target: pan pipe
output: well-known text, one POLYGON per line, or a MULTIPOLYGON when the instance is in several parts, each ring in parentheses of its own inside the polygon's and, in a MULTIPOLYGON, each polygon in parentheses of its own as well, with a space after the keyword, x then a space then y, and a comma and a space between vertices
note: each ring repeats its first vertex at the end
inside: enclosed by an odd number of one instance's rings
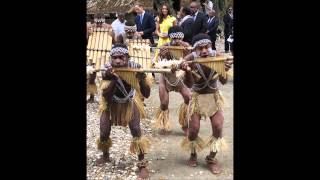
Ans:
POLYGON ((199 58, 198 58, 194 60, 187 62, 190 63, 199 63, 212 69, 218 73, 220 75, 225 78, 227 78, 227 71, 225 71, 225 62, 228 60, 232 60, 233 58, 233 56, 219 56, 215 57, 199 58))
POLYGON ((131 58, 130 59, 137 63, 138 63, 144 68, 150 68, 152 67, 151 58, 150 45, 149 47, 150 42, 149 39, 128 39, 128 46, 129 54, 131 58))
MULTIPOLYGON (((142 68, 113 68, 116 74, 119 75, 120 78, 125 81, 135 89, 138 90, 140 90, 140 88, 138 80, 136 77, 136 74, 140 72, 141 73, 167 73, 171 72, 171 69, 156 69, 150 68, 146 69, 142 68)), ((100 69, 100 71, 105 71, 105 69, 100 69)), ((148 76, 147 78, 149 78, 148 76)))
MULTIPOLYGON (((130 59, 139 64, 145 69, 151 68, 152 66, 151 56, 150 41, 149 39, 128 39, 128 47, 130 58, 130 59)), ((153 79, 152 76, 152 74, 148 73, 147 74, 148 78, 153 79)))
POLYGON ((157 61, 159 62, 154 63, 154 68, 161 69, 168 69, 177 67, 177 65, 178 65, 183 61, 181 60, 169 60, 163 59, 161 60, 157 61))
MULTIPOLYGON (((161 69, 175 69, 177 70, 181 68, 179 66, 182 61, 182 59, 178 60, 169 60, 163 59, 161 60, 157 61, 159 62, 154 63, 154 68, 161 69)), ((195 72, 195 71, 190 69, 192 73, 193 74, 198 78, 200 79, 202 77, 195 72)), ((183 74, 181 70, 180 69, 177 73, 177 77, 181 77, 182 73, 183 74)))
MULTIPOLYGON (((129 39, 127 40, 129 45, 128 47, 130 58, 130 60, 135 62, 136 63, 140 64, 143 69, 148 69, 152 68, 151 56, 149 42, 150 44, 149 39, 129 39)), ((98 70, 100 69, 101 65, 106 64, 106 62, 110 60, 110 56, 108 51, 106 55, 107 56, 103 56, 97 59, 97 61, 95 69, 98 70)), ((155 72, 156 70, 152 71, 143 71, 148 74, 147 75, 151 82, 154 82, 150 79, 153 79, 151 73, 155 72)), ((100 73, 98 75, 99 80, 101 81, 102 79, 102 77, 100 73)))
POLYGON ((169 51, 174 57, 176 59, 184 58, 185 54, 184 55, 184 50, 186 50, 186 49, 191 51, 192 49, 192 47, 175 46, 174 46, 169 46, 167 47, 169 51))
POLYGON ((174 46, 167 46, 168 49, 170 53, 173 57, 175 59, 179 59, 184 58, 185 54, 184 55, 184 50, 192 50, 192 47, 175 46, 174 46))
MULTIPOLYGON (((184 50, 190 50, 190 52, 192 51, 192 47, 190 46, 186 47, 182 46, 166 46, 170 53, 172 57, 171 59, 180 59, 186 56, 186 54, 184 54, 184 50)), ((159 49, 162 47, 154 47, 156 48, 152 48, 155 49, 159 49)), ((156 61, 158 61, 157 59, 156 61)))
MULTIPOLYGON (((226 78, 228 73, 229 72, 225 71, 225 61, 234 59, 233 58, 233 56, 219 56, 215 57, 199 58, 190 61, 186 61, 190 64, 191 63, 199 63, 212 69, 225 78, 226 78)), ((154 67, 159 68, 172 68, 174 67, 179 68, 179 64, 183 61, 181 60, 170 60, 166 61, 164 60, 157 63, 155 63, 154 67)))
POLYGON ((87 60, 92 60, 92 62, 96 64, 96 68, 100 68, 101 62, 102 64, 101 59, 107 59, 106 57, 108 56, 112 46, 112 35, 111 37, 112 32, 112 28, 108 27, 108 28, 99 27, 95 27, 94 26, 92 35, 89 36, 87 47, 87 60))

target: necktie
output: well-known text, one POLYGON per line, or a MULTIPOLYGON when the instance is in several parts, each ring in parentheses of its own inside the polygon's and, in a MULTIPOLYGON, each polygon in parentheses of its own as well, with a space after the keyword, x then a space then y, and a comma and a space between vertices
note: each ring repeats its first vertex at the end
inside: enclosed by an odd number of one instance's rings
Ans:
POLYGON ((140 22, 142 26, 143 17, 142 13, 140 16, 140 22))
POLYGON ((196 15, 194 13, 193 18, 194 22, 196 19, 196 15))

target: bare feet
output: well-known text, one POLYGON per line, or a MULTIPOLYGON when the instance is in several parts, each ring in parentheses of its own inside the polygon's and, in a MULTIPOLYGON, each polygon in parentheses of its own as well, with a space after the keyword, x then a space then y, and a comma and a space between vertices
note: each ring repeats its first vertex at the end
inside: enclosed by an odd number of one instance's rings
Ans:
POLYGON ((169 135, 170 133, 170 131, 166 131, 165 129, 161 129, 159 132, 160 135, 169 135))
POLYGON ((183 132, 184 130, 184 135, 187 136, 188 134, 188 127, 182 127, 183 132))
POLYGON ((192 167, 196 167, 197 165, 197 155, 195 154, 196 155, 191 154, 190 158, 187 163, 188 165, 188 166, 192 167))
POLYGON ((95 166, 102 166, 106 164, 104 163, 110 162, 109 155, 107 154, 108 155, 103 155, 98 159, 97 159, 95 164, 97 165, 95 166))
POLYGON ((149 178, 149 172, 147 168, 146 167, 142 167, 139 169, 139 173, 138 178, 140 180, 145 180, 149 178))
POLYGON ((220 174, 221 172, 221 168, 217 161, 215 160, 214 162, 210 163, 208 163, 208 166, 210 170, 213 174, 220 174))

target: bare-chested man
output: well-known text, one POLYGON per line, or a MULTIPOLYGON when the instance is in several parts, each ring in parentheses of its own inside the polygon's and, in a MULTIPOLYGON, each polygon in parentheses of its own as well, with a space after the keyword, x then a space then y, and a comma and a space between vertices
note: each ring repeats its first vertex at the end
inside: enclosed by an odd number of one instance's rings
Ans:
POLYGON ((135 89, 125 81, 123 80, 115 73, 113 68, 126 67, 134 68, 140 66, 140 65, 133 62, 129 62, 129 56, 127 47, 123 44, 115 44, 110 51, 111 60, 111 64, 109 63, 105 65, 106 71, 103 75, 103 81, 101 84, 102 94, 100 108, 100 112, 102 112, 100 120, 100 137, 97 141, 98 149, 102 151, 103 155, 97 161, 97 165, 102 165, 108 161, 109 161, 109 149, 112 144, 110 136, 111 128, 112 125, 123 126, 129 125, 130 130, 133 137, 130 148, 130 151, 138 155, 139 178, 145 179, 149 177, 149 173, 147 167, 147 162, 144 157, 145 154, 149 148, 150 144, 149 140, 142 135, 140 127, 140 118, 145 118, 145 112, 141 100, 137 97, 136 92, 139 91, 144 97, 148 98, 150 95, 150 86, 147 82, 145 73, 138 73, 136 78, 138 78, 140 90, 135 89))
MULTIPOLYGON (((206 147, 210 147, 210 152, 206 157, 206 161, 211 172, 215 174, 221 173, 220 166, 215 158, 216 154, 225 146, 222 136, 222 130, 224 118, 223 113, 223 105, 224 103, 222 95, 217 86, 218 80, 223 84, 227 83, 227 78, 223 77, 213 70, 203 65, 196 63, 188 65, 187 61, 189 61, 200 57, 203 58, 210 56, 217 56, 216 51, 212 50, 212 44, 208 35, 204 34, 199 34, 194 36, 192 41, 194 52, 183 59, 185 60, 181 65, 182 69, 186 72, 184 81, 187 86, 192 88, 192 96, 190 104, 189 114, 190 116, 188 137, 182 142, 182 147, 190 152, 191 152, 189 162, 188 160, 188 165, 193 167, 197 166, 197 152, 206 147), (205 143, 198 135, 200 127, 200 122, 201 116, 209 117, 211 122, 212 130, 212 134, 205 143), (199 77, 194 76, 187 67, 189 67, 197 73, 199 77)), ((231 66, 231 62, 225 62, 225 68, 227 72, 231 66)))
MULTIPOLYGON (((187 108, 191 94, 190 90, 184 85, 183 80, 183 76, 184 72, 180 70, 179 72, 167 73, 160 75, 159 84, 159 95, 161 104, 159 109, 155 117, 156 125, 157 128, 160 129, 160 134, 167 134, 170 132, 171 126, 169 118, 169 108, 168 110, 169 102, 169 92, 174 91, 180 93, 184 99, 184 103, 180 106, 179 115, 179 122, 186 135, 187 129, 188 131, 186 120, 186 114, 187 108), (179 73, 180 75, 176 75, 179 73)), ((160 47, 160 59, 162 60, 166 59, 167 60, 172 60, 174 59, 179 60, 171 53, 170 53, 167 47, 170 46, 181 46, 186 47, 184 54, 185 56, 191 52, 186 48, 190 45, 186 42, 182 41, 184 35, 181 27, 177 26, 174 26, 169 29, 168 33, 171 41, 167 43, 160 47)))

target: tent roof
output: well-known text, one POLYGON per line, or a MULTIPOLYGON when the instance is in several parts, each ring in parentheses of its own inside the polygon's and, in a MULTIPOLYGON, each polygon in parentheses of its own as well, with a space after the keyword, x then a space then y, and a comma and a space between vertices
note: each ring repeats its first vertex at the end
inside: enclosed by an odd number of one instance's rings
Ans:
MULTIPOLYGON (((87 0, 87 13, 102 13, 104 14, 109 13, 126 12, 130 10, 133 5, 135 1, 136 0, 87 0)), ((153 0, 142 0, 142 2, 144 2, 145 9, 153 9, 153 0)))

